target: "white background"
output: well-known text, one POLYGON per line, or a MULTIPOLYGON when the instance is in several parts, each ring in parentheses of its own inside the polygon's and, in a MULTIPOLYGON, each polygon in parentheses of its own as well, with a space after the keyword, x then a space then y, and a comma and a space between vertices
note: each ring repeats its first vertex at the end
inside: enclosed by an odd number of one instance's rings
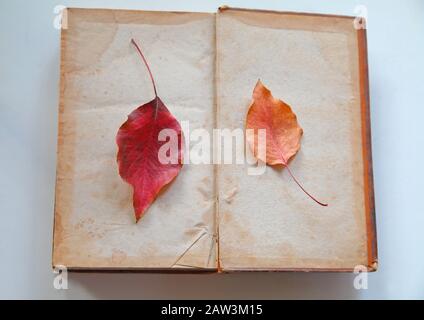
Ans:
POLYGON ((424 298, 424 45, 424 1, 319 1, 315 0, 301 1, 190 1, 68 1, 62 0, 24 1, 0 0, 0 215, 0 298, 265 298, 424 298), (371 101, 373 155, 378 232, 379 271, 369 275, 368 290, 354 290, 352 274, 274 273, 218 275, 105 274, 70 274, 69 289, 60 291, 53 288, 54 275, 51 270, 51 248, 54 196, 59 75, 59 31, 53 28, 53 8, 58 4, 76 7, 125 8, 160 10, 215 11, 220 4, 242 7, 354 15, 356 5, 364 4, 368 11, 368 37, 371 101))

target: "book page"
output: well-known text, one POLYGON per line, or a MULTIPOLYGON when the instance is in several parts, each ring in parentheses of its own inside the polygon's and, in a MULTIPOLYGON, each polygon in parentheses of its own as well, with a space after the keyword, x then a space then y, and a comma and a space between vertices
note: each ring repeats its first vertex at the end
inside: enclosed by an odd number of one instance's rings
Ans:
MULTIPOLYGON (((217 13, 217 78, 218 124, 220 128, 236 129, 245 127, 245 119, 252 97, 253 89, 259 78, 271 91, 274 97, 281 99, 290 105, 304 131, 300 150, 290 163, 291 169, 302 185, 319 199, 329 203, 328 207, 319 206, 305 195, 289 176, 287 170, 268 167, 262 175, 248 175, 248 168, 254 166, 246 164, 227 164, 219 166, 217 181, 219 188, 219 257, 221 270, 315 270, 352 269, 358 264, 367 265, 367 242, 364 194, 364 173, 362 153, 361 116, 357 35, 352 18, 268 12, 260 12, 228 9, 217 13)), ((246 152, 251 152, 248 146, 246 152)))
POLYGON ((116 158, 117 148, 115 140, 118 129, 131 111, 153 99, 154 94, 148 73, 136 50, 130 43, 132 37, 140 44, 153 72, 160 98, 179 121, 189 121, 190 129, 203 128, 211 130, 214 125, 215 93, 214 83, 215 57, 215 14, 128 11, 113 10, 68 9, 68 20, 62 35, 61 87, 54 241, 53 265, 63 265, 73 269, 214 269, 216 265, 215 242, 215 193, 213 165, 184 165, 178 177, 160 195, 136 225, 134 216, 131 186, 124 182, 119 175, 116 158))

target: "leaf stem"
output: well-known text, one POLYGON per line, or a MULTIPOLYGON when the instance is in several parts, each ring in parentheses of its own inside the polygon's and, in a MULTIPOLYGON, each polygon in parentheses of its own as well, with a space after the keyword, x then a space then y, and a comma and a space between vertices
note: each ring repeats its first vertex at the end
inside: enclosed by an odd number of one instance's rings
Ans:
POLYGON ((155 81, 148 63, 140 48, 133 38, 132 37, 131 42, 135 47, 140 55, 149 73, 152 83, 156 99, 158 96, 155 81))
POLYGON ((294 181, 306 195, 307 195, 314 201, 318 204, 322 206, 328 206, 328 204, 319 201, 308 192, 303 187, 293 174, 287 162, 284 157, 283 155, 282 158, 284 162, 285 167, 286 167, 289 174, 294 181))

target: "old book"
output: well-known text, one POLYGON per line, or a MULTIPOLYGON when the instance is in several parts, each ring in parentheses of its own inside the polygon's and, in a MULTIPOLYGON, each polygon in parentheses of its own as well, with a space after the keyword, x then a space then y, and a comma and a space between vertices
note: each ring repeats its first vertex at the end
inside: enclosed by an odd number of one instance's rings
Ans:
POLYGON ((53 251, 53 266, 64 265, 70 270, 108 270, 220 272, 261 270, 282 271, 351 271, 360 264, 372 271, 377 269, 377 258, 372 173, 366 46, 365 29, 354 29, 353 17, 222 8, 215 13, 159 12, 70 8, 66 13, 66 28, 62 29, 58 154, 53 251), (130 41, 131 37, 139 40, 154 72, 161 98, 178 120, 189 122, 189 131, 202 128, 212 133, 214 128, 243 129, 254 86, 259 77, 271 88, 275 96, 283 99, 293 107, 304 130, 301 149, 290 165, 299 179, 319 197, 329 201, 329 207, 320 207, 305 197, 284 170, 267 167, 263 175, 248 175, 249 164, 185 164, 179 176, 156 200, 139 223, 134 222, 131 187, 120 179, 117 168, 115 138, 118 129, 132 110, 153 98, 150 81, 130 41))

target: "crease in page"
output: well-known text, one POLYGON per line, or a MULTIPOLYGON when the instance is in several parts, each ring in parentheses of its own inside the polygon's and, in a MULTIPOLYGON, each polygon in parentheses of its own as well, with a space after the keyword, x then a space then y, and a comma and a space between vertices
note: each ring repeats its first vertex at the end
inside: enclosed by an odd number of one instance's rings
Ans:
POLYGON ((190 250, 192 248, 198 243, 200 239, 202 239, 205 235, 209 235, 209 233, 208 232, 204 230, 192 243, 193 244, 189 245, 187 249, 185 250, 184 251, 171 266, 171 268, 176 266, 178 263, 190 250))
MULTIPOLYGON (((214 123, 214 128, 219 128, 219 94, 218 90, 219 74, 219 46, 218 33, 219 10, 215 15, 215 71, 213 79, 214 79, 215 102, 214 123)), ((215 204, 215 218, 216 250, 216 266, 219 272, 221 272, 220 253, 220 246, 219 227, 220 223, 219 206, 219 188, 218 183, 219 167, 215 161, 214 168, 214 182, 215 204)), ((217 154, 215 149, 218 147, 216 143, 214 143, 213 148, 213 155, 217 154)))

